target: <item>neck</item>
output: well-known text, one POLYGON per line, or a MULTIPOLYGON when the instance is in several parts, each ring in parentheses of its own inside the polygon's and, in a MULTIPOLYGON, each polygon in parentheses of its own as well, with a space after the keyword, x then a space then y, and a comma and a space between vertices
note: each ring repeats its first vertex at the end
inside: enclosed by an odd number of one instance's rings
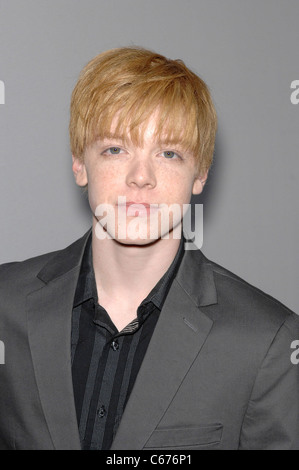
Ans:
POLYGON ((99 299, 100 303, 102 298, 122 298, 124 302, 129 301, 138 304, 144 299, 170 266, 179 248, 180 239, 160 239, 145 245, 129 245, 120 243, 112 239, 99 240, 95 234, 95 227, 93 227, 92 249, 93 255, 93 263, 99 299))

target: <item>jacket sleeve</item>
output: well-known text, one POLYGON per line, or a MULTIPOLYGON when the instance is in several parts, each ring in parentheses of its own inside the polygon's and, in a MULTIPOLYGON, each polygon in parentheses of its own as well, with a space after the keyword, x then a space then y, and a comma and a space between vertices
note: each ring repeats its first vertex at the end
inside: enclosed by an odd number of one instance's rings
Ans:
POLYGON ((299 364, 297 364, 299 356, 294 348, 294 341, 299 341, 299 316, 292 314, 286 320, 278 331, 259 369, 244 418, 240 436, 239 449, 258 450, 299 450, 299 364))

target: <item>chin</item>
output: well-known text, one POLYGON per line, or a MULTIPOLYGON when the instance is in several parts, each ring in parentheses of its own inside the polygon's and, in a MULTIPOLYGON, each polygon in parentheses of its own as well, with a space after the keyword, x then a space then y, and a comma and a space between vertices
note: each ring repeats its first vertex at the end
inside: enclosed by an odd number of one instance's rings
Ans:
POLYGON ((151 245, 157 243, 159 239, 153 239, 155 240, 149 239, 138 239, 134 240, 128 239, 120 239, 114 238, 115 241, 121 245, 129 246, 133 247, 142 247, 151 245))
POLYGON ((171 223, 165 225, 160 223, 157 225, 149 227, 148 224, 137 223, 136 219, 136 224, 124 227, 107 224, 103 225, 98 221, 95 228, 95 234, 97 238, 102 240, 106 239, 110 239, 124 245, 139 246, 143 246, 153 244, 162 239, 180 239, 182 231, 181 228, 181 221, 177 221, 174 228, 171 223))

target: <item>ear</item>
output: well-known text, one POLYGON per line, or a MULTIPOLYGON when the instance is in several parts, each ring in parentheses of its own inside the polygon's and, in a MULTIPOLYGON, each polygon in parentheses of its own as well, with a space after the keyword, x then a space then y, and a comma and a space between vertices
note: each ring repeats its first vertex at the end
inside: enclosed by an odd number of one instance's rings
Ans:
POLYGON ((208 177, 208 171, 207 171, 204 173, 196 176, 194 181, 192 190, 192 194, 196 195, 200 194, 203 190, 203 189, 208 177))
POLYGON ((88 183, 86 168, 84 163, 83 160, 78 158, 73 155, 72 158, 73 163, 72 165, 72 169, 74 174, 75 180, 77 185, 83 187, 87 185, 88 183))

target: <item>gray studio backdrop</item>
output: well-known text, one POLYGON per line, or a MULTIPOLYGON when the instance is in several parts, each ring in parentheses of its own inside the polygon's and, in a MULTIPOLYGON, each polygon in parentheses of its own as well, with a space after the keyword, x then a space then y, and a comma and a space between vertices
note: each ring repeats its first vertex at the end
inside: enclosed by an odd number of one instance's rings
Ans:
POLYGON ((0 0, 0 205, 1 229, 0 262, 20 260, 63 247, 82 235, 91 223, 86 200, 73 182, 68 137, 69 98, 80 70, 93 56, 107 49, 127 45, 138 45, 155 50, 171 58, 181 58, 209 84, 220 117, 214 164, 203 196, 194 201, 204 203, 204 240, 202 249, 206 255, 278 299, 299 313, 298 287, 299 271, 298 239, 298 180, 299 78, 298 50, 299 38, 299 0, 28 0, 0 0))

